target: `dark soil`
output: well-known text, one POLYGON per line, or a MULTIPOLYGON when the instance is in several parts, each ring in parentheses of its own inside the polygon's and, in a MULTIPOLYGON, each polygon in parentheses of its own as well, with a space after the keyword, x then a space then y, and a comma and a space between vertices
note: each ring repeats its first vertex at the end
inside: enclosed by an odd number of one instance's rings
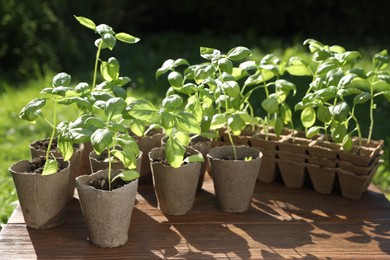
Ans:
MULTIPOLYGON (((97 189, 104 190, 109 190, 108 182, 108 178, 102 177, 100 178, 91 180, 89 183, 89 185, 97 189)), ((126 182, 121 179, 122 178, 118 178, 114 180, 111 185, 112 190, 120 188, 129 183, 131 182, 126 182)))
MULTIPOLYGON (((167 166, 171 166, 170 165, 167 160, 166 158, 156 158, 158 159, 154 159, 153 162, 154 163, 161 163, 167 166)), ((184 158, 186 158, 192 154, 186 153, 184 156, 184 158)), ((186 162, 183 162, 182 165, 183 166, 189 163, 186 162)))
MULTIPOLYGON (((32 144, 32 147, 36 149, 36 150, 43 151, 47 151, 47 150, 49 143, 50 139, 44 139, 42 140, 38 140, 32 144)), ((58 151, 57 146, 57 139, 55 138, 52 143, 50 151, 55 152, 53 151, 58 151)))
MULTIPOLYGON (((46 158, 44 157, 39 157, 32 159, 31 164, 31 166, 29 172, 38 174, 42 174, 43 170, 46 160, 46 158)), ((61 169, 62 168, 58 169, 61 170, 61 169)), ((59 166, 60 168, 60 165, 59 166)))

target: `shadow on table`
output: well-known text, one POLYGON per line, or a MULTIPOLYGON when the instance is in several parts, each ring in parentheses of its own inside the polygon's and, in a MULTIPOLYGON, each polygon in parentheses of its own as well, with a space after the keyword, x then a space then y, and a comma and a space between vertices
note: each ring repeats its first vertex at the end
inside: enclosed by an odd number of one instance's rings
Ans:
MULTIPOLYGON (((337 236, 349 242, 362 245, 371 243, 375 241, 379 244, 379 248, 386 254, 390 254, 389 249, 390 237, 389 233, 390 229, 388 223, 384 223, 384 219, 388 218, 387 214, 390 214, 390 204, 382 193, 378 193, 370 191, 364 194, 359 201, 350 200, 343 198, 339 195, 322 195, 308 189, 304 191, 300 190, 290 190, 288 195, 282 190, 278 192, 255 193, 251 211, 256 209, 276 219, 267 225, 255 226, 257 225, 236 225, 246 232, 255 240, 272 248, 294 248, 306 245, 312 243, 312 237, 323 239, 332 239, 333 236, 337 236), (278 221, 275 214, 275 203, 281 206, 279 212, 286 212, 291 216, 291 220, 285 219, 282 221, 278 221), (283 225, 289 221, 293 221, 293 225, 287 225, 283 225)), ((263 254, 276 254, 272 250, 269 252, 264 250, 263 254)), ((272 184, 278 189, 282 189, 277 186, 280 184, 272 184)))
POLYGON ((68 204, 66 218, 64 224, 58 227, 47 230, 36 230, 27 228, 37 259, 102 259, 106 258, 119 259, 159 259, 177 255, 178 251, 174 248, 180 241, 180 237, 176 232, 172 230, 171 225, 163 224, 156 221, 151 217, 136 208, 133 209, 132 219, 129 231, 129 239, 125 245, 115 248, 100 248, 95 246, 88 241, 86 227, 83 221, 82 213, 77 199, 68 204))

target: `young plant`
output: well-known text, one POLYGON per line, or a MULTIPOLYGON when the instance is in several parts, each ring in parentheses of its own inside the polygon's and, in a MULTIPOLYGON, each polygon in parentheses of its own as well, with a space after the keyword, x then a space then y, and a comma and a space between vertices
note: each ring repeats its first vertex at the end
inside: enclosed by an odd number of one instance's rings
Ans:
POLYGON ((345 150, 350 150, 352 147, 352 140, 351 135, 356 130, 361 138, 361 133, 360 126, 354 113, 358 98, 354 102, 352 110, 346 99, 347 96, 354 95, 360 95, 362 91, 352 86, 351 83, 357 75, 353 73, 355 64, 360 55, 358 51, 346 51, 342 46, 328 46, 312 39, 308 39, 303 44, 308 44, 312 55, 312 59, 317 65, 316 69, 312 70, 308 64, 296 58, 291 59, 287 68, 290 74, 297 75, 305 75, 309 72, 313 78, 306 94, 301 101, 295 106, 295 110, 302 110, 301 117, 302 123, 306 130, 307 137, 310 138, 318 134, 322 128, 327 139, 329 130, 333 142, 342 144, 345 150), (355 121, 355 126, 352 131, 348 132, 350 127, 350 120, 355 121), (315 126, 317 118, 324 126, 315 126))
MULTIPOLYGON (((92 30, 100 36, 95 42, 95 45, 97 48, 96 56, 94 65, 92 86, 91 91, 95 91, 96 85, 97 75, 100 58, 101 50, 106 49, 113 50, 116 44, 117 40, 125 43, 132 44, 137 43, 140 39, 129 34, 123 32, 115 33, 111 27, 105 24, 96 25, 91 19, 85 17, 79 16, 74 16, 79 23, 87 28, 92 30)), ((111 58, 106 62, 102 62, 101 70, 103 78, 107 81, 114 93, 119 92, 117 96, 123 96, 123 91, 120 87, 124 85, 130 81, 130 79, 126 77, 121 77, 115 72, 119 70, 115 67, 119 65, 115 58, 111 58), (111 72, 113 68, 114 72, 111 72), (118 88, 113 88, 116 86, 118 88)), ((106 87, 107 83, 102 87, 102 88, 106 87)))
POLYGON ((222 128, 226 128, 229 140, 233 148, 234 159, 237 159, 236 148, 231 134, 239 135, 244 128, 253 122, 253 118, 246 110, 250 108, 244 106, 244 98, 238 81, 242 76, 239 69, 233 66, 233 62, 242 61, 251 55, 251 52, 248 48, 239 46, 232 49, 226 54, 222 54, 220 50, 204 47, 200 47, 200 56, 209 61, 193 67, 193 76, 196 83, 206 89, 208 93, 208 97, 213 103, 216 112, 212 117, 210 124, 210 130, 218 130, 222 128))
POLYGON ((186 99, 184 110, 193 114, 201 127, 201 134, 199 135, 209 138, 214 138, 216 137, 215 133, 210 133, 210 124, 212 116, 216 113, 213 104, 213 99, 207 87, 207 81, 197 83, 194 76, 196 72, 194 72, 198 65, 191 66, 187 60, 180 58, 175 60, 171 59, 166 60, 160 68, 156 72, 156 77, 157 79, 162 75, 168 72, 168 83, 171 85, 167 92, 167 96, 177 94, 186 99), (179 67, 186 66, 183 72, 179 71, 179 67))
POLYGON ((33 99, 21 111, 19 117, 32 123, 36 123, 36 118, 41 118, 52 128, 45 158, 45 163, 42 175, 48 175, 56 173, 58 170, 58 164, 54 156, 50 155, 53 140, 57 137, 57 146, 66 161, 70 159, 73 153, 73 145, 63 140, 62 136, 57 136, 56 126, 57 128, 57 106, 61 101, 66 100, 67 93, 71 90, 70 86, 71 80, 71 76, 63 72, 53 77, 52 86, 48 88, 44 88, 41 92, 42 97, 33 99), (42 113, 42 109, 47 105, 47 101, 53 102, 53 117, 51 121, 42 113))
POLYGON ((104 115, 102 118, 95 116, 90 116, 84 117, 84 127, 92 133, 90 138, 94 151, 98 154, 100 154, 107 150, 108 162, 108 180, 109 190, 111 190, 111 184, 114 179, 111 179, 112 167, 112 163, 115 158, 122 162, 127 170, 122 171, 116 178, 121 178, 126 182, 139 178, 139 173, 134 170, 137 164, 136 159, 140 152, 136 141, 128 134, 128 130, 121 124, 122 119, 122 114, 125 110, 127 105, 124 99, 117 97, 113 97, 106 101, 100 100, 95 102, 94 107, 102 111, 104 115))
POLYGON ((147 123, 158 122, 158 123, 164 131, 168 137, 165 147, 165 156, 168 164, 175 168, 180 167, 185 162, 204 161, 203 156, 193 155, 185 158, 186 148, 190 142, 190 134, 200 134, 200 127, 194 115, 181 109, 183 103, 183 99, 175 94, 166 97, 162 102, 162 108, 158 109, 152 105, 148 100, 137 100, 129 104, 126 109, 129 116, 142 120, 147 123))
MULTIPOLYGON (((282 132, 284 126, 289 124, 293 130, 294 128, 292 117, 292 113, 291 109, 285 101, 292 90, 294 96, 296 93, 296 87, 292 82, 279 78, 284 74, 285 68, 285 64, 279 58, 272 54, 268 54, 263 57, 259 63, 252 61, 247 61, 240 64, 240 69, 244 70, 249 75, 245 82, 241 92, 245 95, 245 101, 249 100, 253 93, 255 91, 263 88, 265 92, 265 98, 261 103, 262 108, 266 111, 267 115, 262 119, 260 119, 267 140, 270 127, 274 128, 275 133, 278 137, 282 132), (273 87, 274 93, 270 92, 273 87), (249 91, 245 90, 250 87, 249 91)), ((249 103, 246 105, 251 108, 252 113, 254 112, 249 103)))

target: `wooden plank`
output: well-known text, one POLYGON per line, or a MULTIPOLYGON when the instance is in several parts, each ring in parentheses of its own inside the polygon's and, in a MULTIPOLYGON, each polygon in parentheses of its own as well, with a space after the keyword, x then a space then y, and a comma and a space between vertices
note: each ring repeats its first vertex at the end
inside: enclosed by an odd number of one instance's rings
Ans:
POLYGON ((244 259, 275 258, 318 258, 355 259, 390 259, 390 203, 374 186, 370 186, 369 191, 358 201, 347 200, 336 194, 326 196, 318 194, 309 188, 297 190, 285 188, 279 183, 268 185, 257 183, 252 205, 248 212, 241 214, 226 213, 217 210, 212 181, 207 177, 203 191, 197 194, 193 209, 188 214, 181 216, 172 216, 164 215, 156 208, 157 204, 152 185, 140 185, 129 233, 129 241, 122 247, 110 249, 98 248, 90 244, 86 238, 86 230, 77 198, 67 204, 67 212, 64 225, 50 230, 40 231, 26 228, 19 206, 0 233, 0 259, 181 259, 185 258, 198 259, 244 259))

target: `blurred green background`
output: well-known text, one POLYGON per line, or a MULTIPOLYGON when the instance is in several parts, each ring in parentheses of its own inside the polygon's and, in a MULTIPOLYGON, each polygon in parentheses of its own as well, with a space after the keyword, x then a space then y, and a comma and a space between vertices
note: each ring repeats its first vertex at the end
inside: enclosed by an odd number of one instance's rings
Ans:
MULTIPOLYGON (((133 95, 146 97, 154 102, 160 101, 168 87, 165 79, 155 80, 155 72, 167 58, 186 58, 192 63, 200 63, 199 46, 214 47, 226 52, 233 47, 241 45, 252 49, 255 54, 261 57, 267 53, 275 53, 285 60, 294 55, 308 58, 308 51, 301 43, 308 38, 313 38, 327 44, 338 44, 349 50, 359 50, 363 55, 360 66, 369 67, 373 54, 390 47, 390 34, 388 19, 389 1, 372 0, 368 1, 338 0, 302 0, 298 1, 284 0, 269 1, 261 0, 238 1, 230 0, 197 1, 153 0, 58 0, 54 1, 34 0, 0 0, 0 116, 3 120, 0 124, 0 142, 2 149, 0 156, 0 222, 5 223, 15 204, 16 197, 12 181, 7 168, 16 161, 29 158, 28 144, 35 139, 45 137, 49 130, 44 124, 31 125, 17 118, 19 111, 28 101, 38 95, 39 90, 50 85, 52 75, 62 70, 72 75, 73 82, 91 81, 96 48, 93 44, 95 37, 93 32, 79 25, 72 15, 86 16, 98 24, 105 23, 113 27, 116 32, 123 31, 142 38, 137 45, 128 46, 118 43, 114 52, 104 51, 103 57, 115 56, 121 64, 121 74, 131 77, 132 81, 128 89, 133 95)), ((376 113, 376 126, 373 138, 385 140, 385 162, 376 177, 375 182, 384 191, 389 191, 389 148, 390 136, 388 132, 390 113, 389 104, 383 99, 379 98, 376 113)), ((310 79, 300 78, 296 83, 298 87, 298 95, 289 101, 294 104, 306 91, 310 79)), ((367 107, 362 106, 359 113, 364 123, 363 131, 366 133, 368 118, 367 107)), ((66 111, 63 119, 72 117, 72 112, 66 111)))

